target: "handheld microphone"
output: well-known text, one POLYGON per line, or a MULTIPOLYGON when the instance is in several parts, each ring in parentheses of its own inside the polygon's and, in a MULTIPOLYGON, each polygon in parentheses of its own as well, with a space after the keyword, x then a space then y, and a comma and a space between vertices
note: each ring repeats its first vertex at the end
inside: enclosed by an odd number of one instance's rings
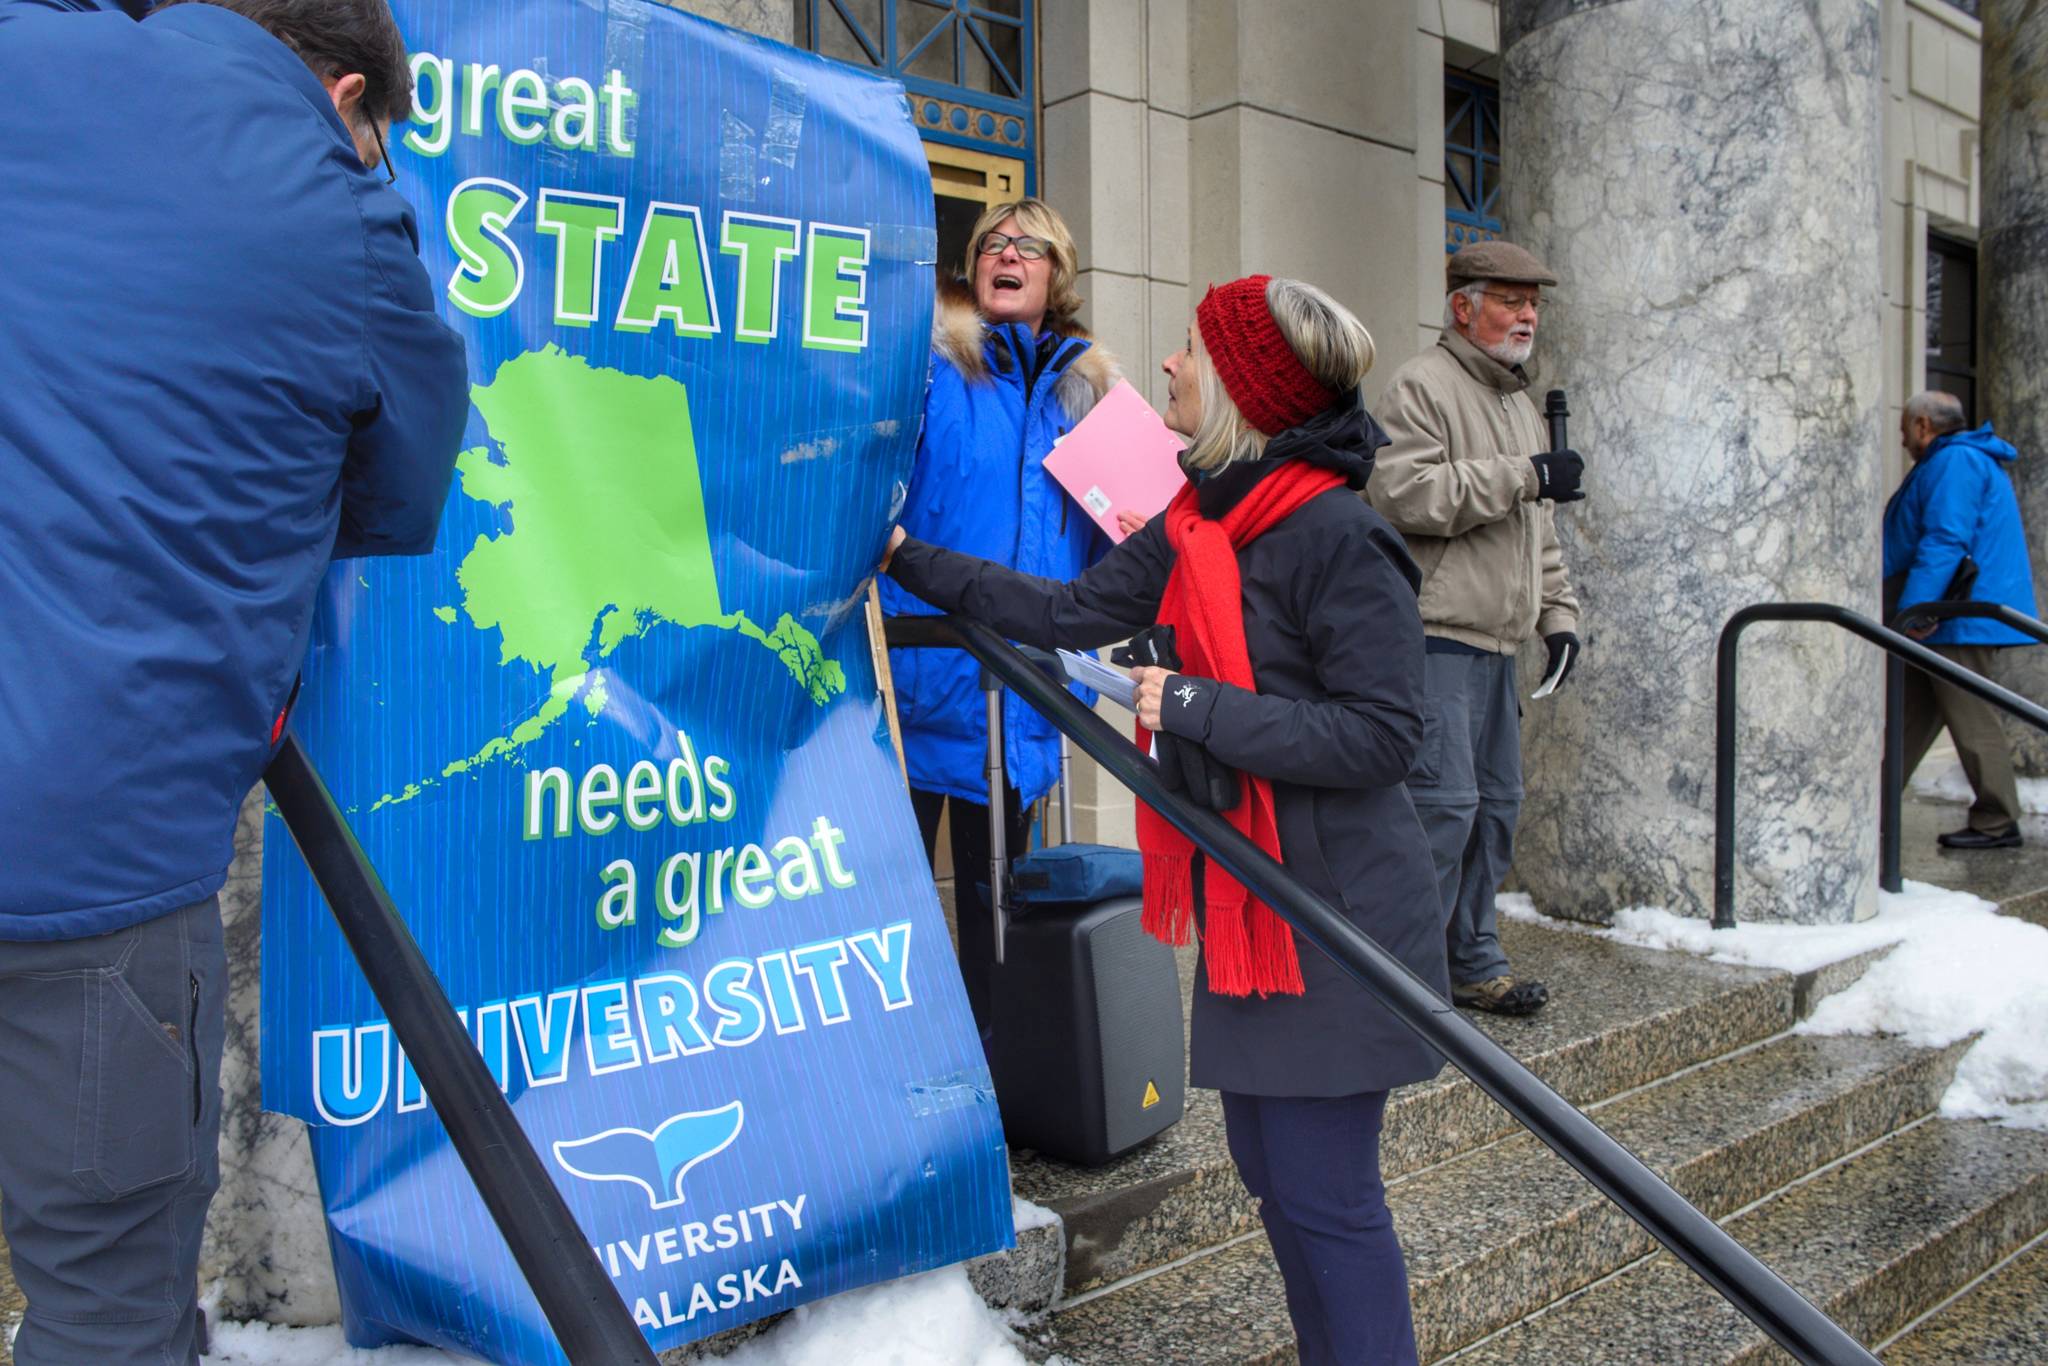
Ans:
POLYGON ((1565 390, 1553 389, 1546 394, 1545 411, 1549 431, 1550 451, 1560 451, 1568 448, 1567 429, 1568 411, 1565 390))

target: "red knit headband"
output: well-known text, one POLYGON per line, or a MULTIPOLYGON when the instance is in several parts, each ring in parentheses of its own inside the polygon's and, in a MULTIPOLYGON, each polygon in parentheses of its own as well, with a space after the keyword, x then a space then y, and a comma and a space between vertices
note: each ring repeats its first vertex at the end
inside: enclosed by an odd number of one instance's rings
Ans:
POLYGON ((1274 322, 1265 302, 1269 275, 1253 275, 1219 286, 1212 285, 1195 311, 1202 341, 1226 391, 1250 425, 1267 436, 1277 435, 1330 408, 1337 399, 1307 371, 1274 322))

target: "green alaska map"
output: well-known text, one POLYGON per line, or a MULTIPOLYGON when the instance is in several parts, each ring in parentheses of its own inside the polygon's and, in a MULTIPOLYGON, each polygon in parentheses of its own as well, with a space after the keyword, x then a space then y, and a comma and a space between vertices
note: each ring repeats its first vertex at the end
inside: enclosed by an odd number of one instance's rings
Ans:
MULTIPOLYGON (((500 635, 500 665, 531 667, 547 681, 548 695, 537 710, 472 754, 447 764, 438 776, 448 778, 505 756, 540 737, 578 704, 595 718, 608 704, 599 663, 625 641, 663 626, 732 630, 776 653, 798 686, 820 707, 845 688, 844 671, 793 616, 783 613, 771 631, 721 607, 686 392, 676 379, 605 370, 550 345, 504 362, 490 383, 472 387, 472 398, 503 458, 500 464, 482 446, 462 452, 456 467, 466 497, 511 510, 511 529, 478 537, 455 571, 462 606, 436 608, 440 620, 500 635)), ((438 780, 429 777, 379 799, 371 809, 408 800, 438 780)))

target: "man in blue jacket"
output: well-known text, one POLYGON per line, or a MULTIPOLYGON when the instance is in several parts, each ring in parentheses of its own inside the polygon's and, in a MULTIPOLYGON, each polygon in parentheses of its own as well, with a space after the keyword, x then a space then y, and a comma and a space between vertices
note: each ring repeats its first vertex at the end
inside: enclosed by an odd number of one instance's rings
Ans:
MULTIPOLYGON (((1902 443, 1913 464, 1886 509, 1883 531, 1883 573, 1903 615, 1915 606, 1953 597, 2000 603, 2029 616, 2037 615, 2033 582, 2015 490, 2006 468, 2018 455, 2014 447, 1995 436, 1989 424, 1968 432, 1960 401, 1945 392, 1928 391, 1909 399, 1901 419, 1902 443), (1956 579, 1966 557, 1976 566, 1976 578, 1967 588, 1956 579)), ((1909 667, 1906 676, 1904 773, 1909 777, 1943 728, 1948 728, 1975 797, 1966 828, 1940 835, 1939 844, 1952 849, 2019 847, 2019 798, 2010 752, 1994 709, 1978 698, 1909 667)), ((2029 638, 1991 619, 1952 619, 1909 631, 1941 655, 1974 672, 1991 676, 1995 650, 2034 643, 2029 638)))
POLYGON ((412 106, 408 58, 385 0, 170 0, 138 23, 148 0, 0 0, 0 205, 7 223, 0 286, 0 853, 0 1193, 5 1237, 28 1309, 13 1350, 21 1366, 195 1362, 196 1267, 206 1211, 216 1185, 225 966, 218 907, 237 809, 281 735, 321 578, 333 558, 430 550, 468 410, 462 343, 437 319, 409 208, 384 182, 389 130, 412 106))

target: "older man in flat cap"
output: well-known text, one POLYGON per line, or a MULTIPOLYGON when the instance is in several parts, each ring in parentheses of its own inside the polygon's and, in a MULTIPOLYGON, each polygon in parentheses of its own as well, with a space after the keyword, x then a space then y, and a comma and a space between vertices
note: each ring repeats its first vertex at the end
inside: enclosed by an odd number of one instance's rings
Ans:
POLYGON ((1443 905, 1454 1002, 1459 1006, 1510 1015, 1531 1015, 1549 1000, 1544 984, 1515 978, 1499 942, 1495 895, 1508 870, 1522 795, 1516 650, 1536 634, 1550 647, 1546 681, 1567 675, 1579 654, 1578 605, 1567 578, 1555 531, 1554 504, 1581 499, 1582 457, 1571 451, 1549 451, 1545 421, 1527 391, 1544 287, 1557 281, 1531 253, 1505 241, 1467 245, 1450 258, 1443 331, 1438 344, 1396 371, 1377 411, 1393 443, 1379 454, 1367 495, 1373 507, 1404 535, 1424 576, 1420 598, 1427 648, 1424 745, 1407 783, 1432 847, 1443 905))

